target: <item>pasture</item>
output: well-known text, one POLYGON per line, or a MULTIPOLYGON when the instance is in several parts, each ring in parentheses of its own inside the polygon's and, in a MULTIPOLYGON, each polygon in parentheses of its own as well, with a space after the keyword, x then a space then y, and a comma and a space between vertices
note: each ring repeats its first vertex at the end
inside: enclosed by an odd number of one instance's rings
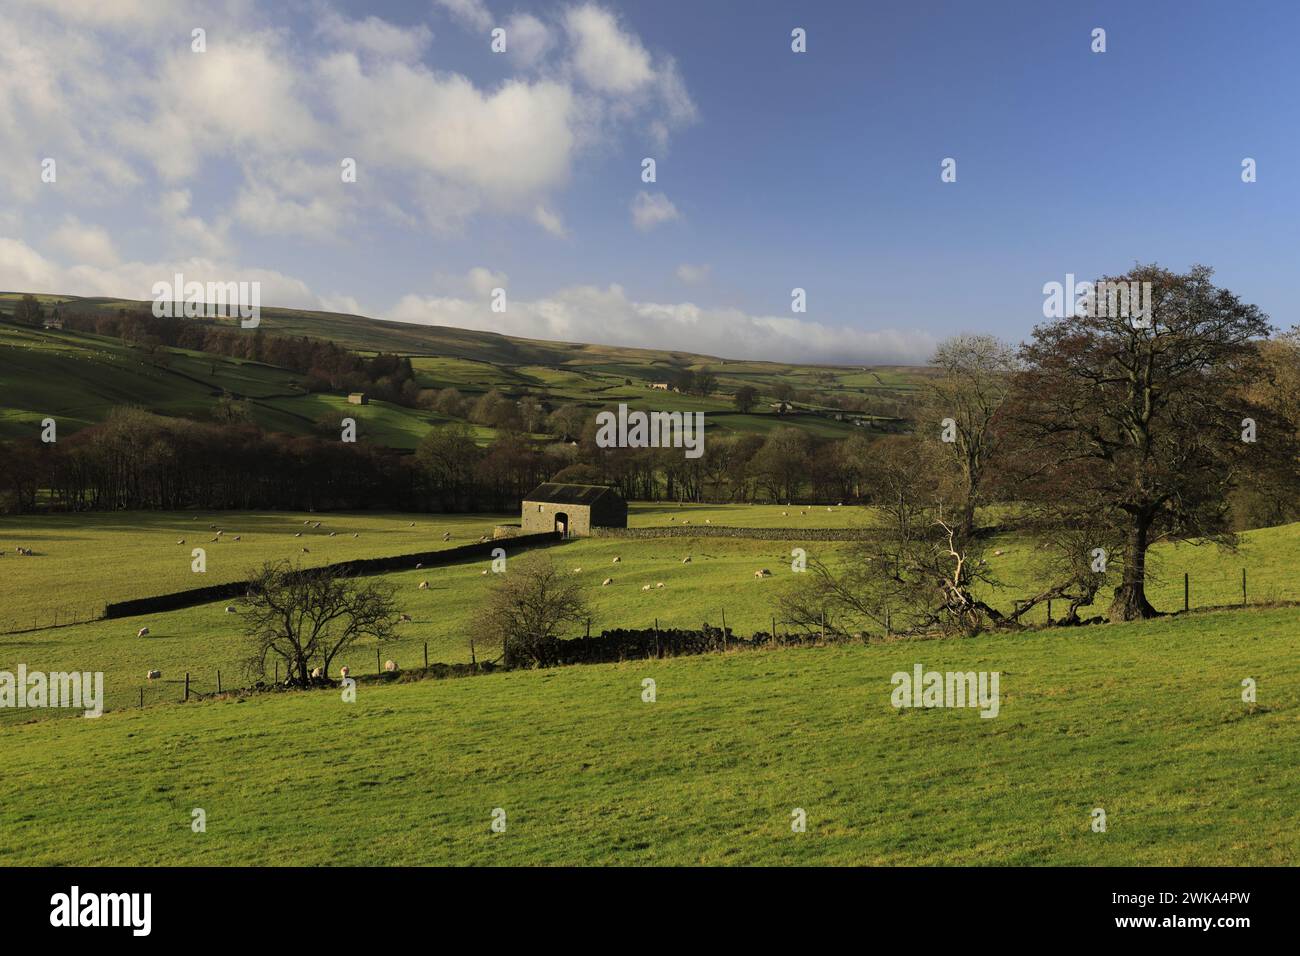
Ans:
MULTIPOLYGON (((242 667, 246 652, 238 616, 224 612, 227 602, 115 620, 83 620, 101 610, 104 603, 245 578, 264 561, 282 558, 311 565, 433 549, 471 542, 512 516, 99 513, 0 519, 4 599, 0 616, 8 631, 79 615, 84 622, 0 637, 0 669, 104 671, 107 707, 114 709, 146 704, 181 700, 184 674, 189 671, 195 692, 212 693, 220 670, 224 689, 252 683, 242 667), (200 576, 189 569, 195 542, 208 550, 208 572, 200 576), (35 557, 16 557, 11 549, 18 544, 34 548, 35 557), (147 682, 145 673, 161 669, 163 680, 147 682), (226 531, 215 544, 211 524, 226 531), (141 625, 151 628, 148 638, 135 636, 141 625)), ((742 636, 769 629, 779 593, 796 582, 789 553, 796 546, 832 564, 852 559, 852 543, 691 536, 647 539, 592 538, 575 540, 545 549, 557 565, 583 585, 592 613, 591 630, 652 626, 690 628, 723 623, 742 636), (771 579, 753 578, 762 567, 773 572, 771 579)), ((361 642, 334 664, 373 674, 378 654, 408 669, 422 665, 426 643, 430 661, 453 663, 496 659, 500 648, 470 644, 476 614, 494 580, 487 560, 383 575, 396 589, 398 610, 411 616, 392 643, 361 642)), ((1290 569, 1300 555, 1300 524, 1247 532, 1237 555, 1224 554, 1213 546, 1157 546, 1152 553, 1159 573, 1150 595, 1158 608, 1171 612, 1182 607, 1182 569, 1192 574, 1192 607, 1240 603, 1240 567, 1248 567, 1251 603, 1300 600, 1290 569)), ((859 527, 872 518, 864 508, 762 506, 684 506, 638 503, 631 508, 632 527, 707 526, 859 527)), ((988 592, 993 604, 1007 610, 1036 583, 1034 543, 1007 536, 989 548, 990 567, 1006 586, 988 592)), ((27 711, 21 719, 59 716, 59 711, 27 711)), ((1039 607, 1027 618, 1032 624, 1046 621, 1046 607, 1039 607)), ((0 711, 0 722, 13 723, 19 714, 0 711)))
POLYGON ((628 864, 1288 865, 1300 858, 1294 799, 1300 784, 1300 610, 1284 609, 1197 614, 1137 624, 959 640, 773 650, 359 687, 355 704, 328 690, 116 711, 95 720, 69 719, 5 726, 6 770, 0 781, 0 865, 628 864), (990 720, 969 709, 894 709, 890 675, 918 663, 930 669, 1000 672, 1001 712, 990 720), (1242 703, 1241 680, 1258 681, 1258 704, 1242 703), (807 833, 791 832, 794 809, 807 812, 807 833), (656 680, 657 701, 642 702, 642 680, 656 680), (1089 829, 1096 808, 1107 812, 1107 832, 1089 829), (506 832, 489 829, 495 808, 506 811, 506 832), (206 833, 190 829, 195 807, 206 813, 206 833))

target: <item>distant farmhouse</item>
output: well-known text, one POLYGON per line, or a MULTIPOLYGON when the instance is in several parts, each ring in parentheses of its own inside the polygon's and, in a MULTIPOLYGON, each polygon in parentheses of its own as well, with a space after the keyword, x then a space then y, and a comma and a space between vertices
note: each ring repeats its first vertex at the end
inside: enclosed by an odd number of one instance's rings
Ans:
POLYGON ((651 382, 648 387, 654 390, 672 391, 676 391, 678 390, 667 382, 651 382))
POLYGON ((357 392, 349 394, 347 399, 348 403, 356 405, 364 405, 368 404, 368 399, 365 393, 357 392))
POLYGON ((627 504, 614 489, 607 486, 547 482, 540 485, 527 496, 522 503, 521 532, 525 534, 558 531, 567 536, 588 536, 593 527, 627 528, 627 504))

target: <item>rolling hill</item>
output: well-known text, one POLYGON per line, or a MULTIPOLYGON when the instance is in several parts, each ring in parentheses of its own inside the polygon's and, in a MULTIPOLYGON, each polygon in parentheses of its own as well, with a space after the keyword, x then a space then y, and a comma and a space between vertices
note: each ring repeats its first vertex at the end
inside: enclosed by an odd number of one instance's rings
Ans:
MULTIPOLYGON (((549 410, 568 403, 595 411, 624 401, 634 408, 705 412, 707 427, 714 433, 766 432, 779 424, 795 425, 821 437, 845 437, 859 428, 828 403, 840 395, 867 401, 867 413, 852 416, 889 429, 904 416, 924 369, 805 366, 770 362, 736 361, 692 353, 521 339, 495 333, 397 323, 344 314, 264 308, 260 329, 266 333, 326 339, 363 354, 386 352, 410 357, 421 389, 455 388, 471 398, 496 388, 512 398, 532 394, 549 410), (714 372, 718 389, 708 397, 652 391, 648 386, 688 369, 714 372), (757 388, 761 402, 752 412, 736 412, 731 395, 744 384, 757 388), (780 385, 804 393, 786 415, 773 412, 774 391, 780 385)), ((272 366, 182 349, 162 349, 163 360, 120 340, 81 332, 23 327, 3 320, 21 294, 0 292, 0 438, 26 433, 45 416, 55 416, 67 432, 102 419, 113 406, 131 403, 165 415, 203 417, 222 393, 249 400, 252 417, 266 429, 305 434, 324 416, 336 417, 346 403, 343 394, 308 393, 300 387, 301 375, 272 366)), ((427 428, 443 419, 427 410, 374 402, 361 408, 349 407, 371 440, 397 448, 412 449, 427 428)), ((40 296, 45 305, 92 312, 147 308, 148 304, 114 299, 40 296)), ((493 438, 493 429, 479 428, 476 435, 483 443, 493 438)))

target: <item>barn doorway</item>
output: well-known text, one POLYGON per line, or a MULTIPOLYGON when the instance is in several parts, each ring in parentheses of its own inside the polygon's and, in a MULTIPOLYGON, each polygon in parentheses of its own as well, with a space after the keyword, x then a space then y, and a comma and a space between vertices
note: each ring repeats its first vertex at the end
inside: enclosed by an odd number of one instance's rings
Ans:
POLYGON ((568 538, 568 513, 558 512, 555 515, 555 521, 554 530, 560 533, 564 537, 568 538))

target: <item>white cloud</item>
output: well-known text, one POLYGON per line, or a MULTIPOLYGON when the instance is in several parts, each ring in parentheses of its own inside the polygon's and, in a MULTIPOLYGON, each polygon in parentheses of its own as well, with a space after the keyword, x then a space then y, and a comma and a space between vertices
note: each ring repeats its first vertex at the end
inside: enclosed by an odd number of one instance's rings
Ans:
POLYGON ((154 282, 171 282, 176 273, 182 274, 186 282, 260 282, 262 304, 292 308, 323 309, 325 301, 313 293, 304 281, 274 270, 238 265, 232 262, 195 257, 150 262, 132 261, 105 267, 84 263, 65 266, 39 255, 21 240, 0 236, 0 287, 17 291, 110 297, 150 301, 154 282))
POLYGON ((633 225, 640 231, 648 231, 663 223, 678 220, 681 215, 672 202, 662 193, 651 194, 641 190, 630 204, 633 225))
POLYGON ((320 71, 348 142, 364 144, 366 161, 372 166, 426 174, 434 178, 425 188, 460 190, 459 203, 470 210, 481 205, 503 210, 522 207, 530 212, 540 195, 567 182, 575 138, 570 126, 574 105, 570 89, 549 79, 530 82, 511 79, 490 93, 478 89, 465 77, 455 74, 436 74, 419 66, 390 62, 367 72, 353 55, 343 53, 327 60, 320 71))
POLYGON ((533 218, 546 232, 557 238, 566 238, 568 233, 561 217, 543 205, 539 204, 534 209, 533 218))
POLYGON ((398 26, 373 15, 361 20, 352 20, 328 10, 322 18, 318 29, 322 36, 343 48, 366 53, 379 58, 409 60, 418 59, 430 45, 433 35, 427 26, 420 24, 409 26, 398 26))
POLYGON ((706 282, 711 274, 711 266, 707 264, 696 265, 687 263, 683 263, 677 267, 675 274, 680 281, 687 284, 696 285, 706 282))
POLYGON ((52 233, 49 240, 50 244, 55 250, 80 263, 103 267, 111 267, 119 261, 118 253, 108 231, 101 227, 81 222, 73 217, 69 217, 61 226, 52 233))
POLYGON ((492 16, 483 0, 434 0, 435 5, 441 7, 447 11, 464 26, 479 30, 487 30, 492 24, 492 16))
POLYGON ((506 54, 521 67, 526 69, 537 65, 552 48, 554 41, 550 31, 541 20, 530 14, 515 14, 505 24, 507 44, 506 54))
POLYGON ((592 3, 567 10, 565 24, 573 45, 572 60, 577 73, 591 88, 609 93, 624 94, 636 92, 651 83, 655 76, 650 56, 638 38, 622 29, 612 14, 592 3))
POLYGON ((922 364, 932 353, 937 340, 925 332, 891 330, 867 331, 789 318, 751 315, 733 308, 705 309, 690 303, 656 303, 631 301, 618 285, 606 287, 580 286, 563 289, 545 298, 527 301, 512 297, 506 313, 493 313, 487 297, 468 299, 451 295, 405 296, 384 317, 397 321, 492 331, 531 338, 662 349, 672 348, 728 358, 837 363, 922 364))

